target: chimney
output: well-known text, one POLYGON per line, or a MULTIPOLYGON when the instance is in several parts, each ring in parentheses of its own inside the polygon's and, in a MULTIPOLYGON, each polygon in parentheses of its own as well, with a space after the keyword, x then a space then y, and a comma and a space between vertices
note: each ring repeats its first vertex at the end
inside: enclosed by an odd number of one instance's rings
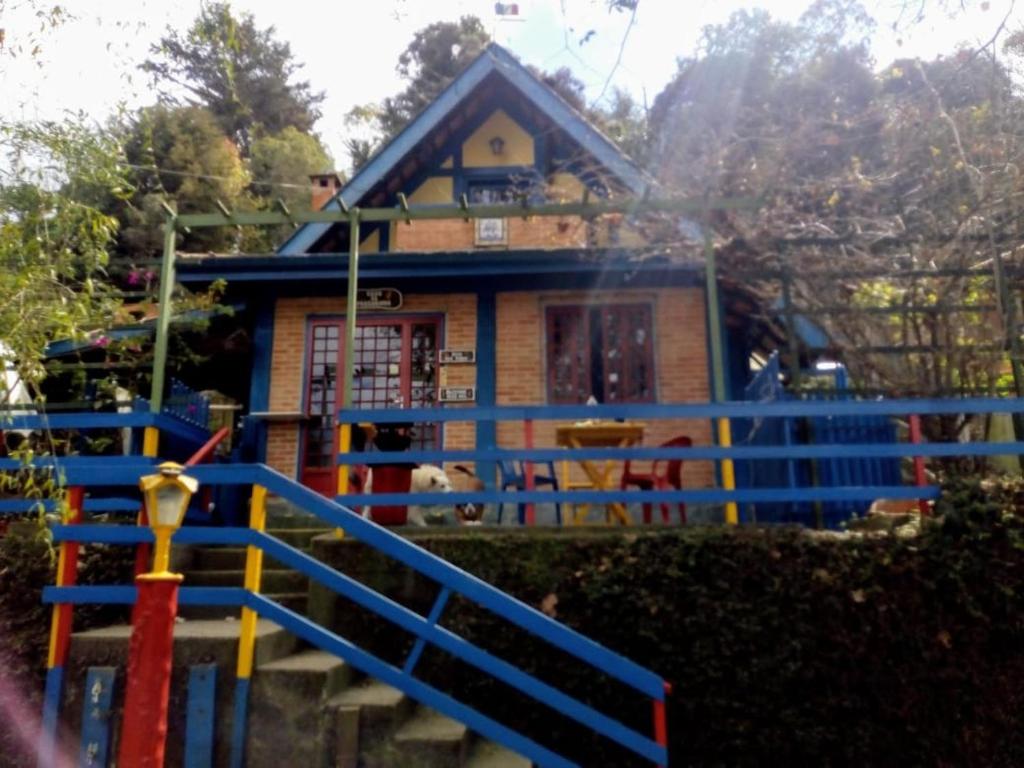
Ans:
POLYGON ((310 175, 311 185, 311 210, 318 211, 335 195, 342 185, 342 181, 339 175, 334 172, 310 175))

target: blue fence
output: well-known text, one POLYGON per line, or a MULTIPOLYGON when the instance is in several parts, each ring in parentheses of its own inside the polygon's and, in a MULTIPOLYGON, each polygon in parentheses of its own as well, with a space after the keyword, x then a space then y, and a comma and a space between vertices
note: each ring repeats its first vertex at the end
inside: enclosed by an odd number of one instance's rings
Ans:
POLYGON ((492 490, 441 495, 429 493, 351 494, 343 498, 350 505, 549 503, 605 504, 612 503, 664 503, 785 505, 805 513, 793 522, 814 523, 809 511, 814 503, 835 503, 865 509, 874 499, 936 499, 940 491, 936 486, 902 486, 897 472, 865 471, 854 473, 840 467, 851 460, 891 461, 894 468, 902 458, 1012 455, 1024 452, 1024 442, 896 443, 888 431, 880 443, 877 424, 895 417, 1024 412, 1024 402, 1016 399, 972 398, 958 399, 835 400, 573 406, 514 406, 362 410, 345 408, 338 412, 338 423, 502 422, 603 420, 702 420, 726 418, 736 422, 819 420, 825 441, 806 445, 784 435, 765 444, 740 444, 731 446, 575 448, 511 448, 483 447, 465 450, 406 451, 400 454, 379 452, 339 454, 338 466, 392 464, 396 461, 418 463, 523 461, 527 462, 652 460, 719 461, 749 462, 757 479, 731 490, 712 488, 649 491, 608 489, 592 490, 508 491, 492 490), (828 482, 817 485, 788 478, 789 465, 804 461, 826 466, 828 482), (765 478, 783 478, 769 485, 765 478), (771 471, 757 475, 766 464, 771 471), (870 428, 857 420, 869 420, 870 428))
MULTIPOLYGON (((901 481, 900 460, 889 456, 836 457, 823 450, 821 455, 806 460, 740 461, 736 465, 738 486, 745 488, 865 487, 898 485, 901 481)), ((897 425, 893 417, 864 413, 840 415, 819 415, 802 419, 739 419, 734 424, 734 442, 739 445, 788 447, 793 445, 894 444, 898 441, 897 425)), ((796 396, 782 387, 779 355, 775 352, 745 389, 745 400, 762 403, 797 400, 796 396)), ((745 506, 743 518, 748 521, 771 522, 804 522, 815 519, 817 512, 811 504, 764 502, 745 506)), ((800 393, 805 400, 832 401, 851 398, 842 392, 846 389, 845 370, 839 365, 832 370, 808 372, 809 378, 834 379, 825 387, 800 393)), ((867 510, 870 503, 860 500, 819 502, 822 523, 827 527, 836 527, 844 521, 867 510)))
MULTIPOLYGON (((172 378, 170 382, 168 395, 163 404, 161 412, 188 424, 207 429, 209 424, 210 402, 206 396, 192 389, 182 382, 172 378)), ((138 398, 141 402, 146 403, 144 399, 138 398)))

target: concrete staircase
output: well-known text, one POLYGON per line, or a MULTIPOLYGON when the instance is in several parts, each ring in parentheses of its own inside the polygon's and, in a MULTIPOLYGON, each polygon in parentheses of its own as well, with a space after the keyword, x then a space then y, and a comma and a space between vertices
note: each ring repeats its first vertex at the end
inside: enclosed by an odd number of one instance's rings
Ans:
POLYGON ((479 739, 464 725, 417 704, 398 690, 368 678, 358 679, 353 669, 336 657, 317 650, 304 650, 258 666, 254 674, 247 747, 248 768, 267 768, 285 765, 349 768, 529 768, 531 762, 497 745, 479 739))
MULTIPOLYGON (((301 768, 529 768, 531 762, 502 747, 480 739, 463 725, 417 704, 396 689, 363 676, 335 656, 304 645, 275 624, 260 619, 249 707, 246 765, 250 768, 297 766, 301 768)), ((228 766, 239 609, 211 606, 182 606, 176 630, 167 765, 182 765, 187 668, 198 663, 217 663, 215 766, 228 766)), ((73 634, 65 713, 68 725, 78 732, 86 666, 116 666, 120 672, 116 690, 122 705, 130 626, 118 626, 73 634)), ((181 559, 193 565, 184 569, 186 586, 243 586, 245 548, 206 547, 194 549, 181 559)), ((306 614, 308 589, 307 577, 265 560, 262 593, 296 612, 306 614)), ((295 547, 309 551, 314 537, 330 532, 315 526, 316 520, 280 504, 268 505, 268 532, 295 547)))

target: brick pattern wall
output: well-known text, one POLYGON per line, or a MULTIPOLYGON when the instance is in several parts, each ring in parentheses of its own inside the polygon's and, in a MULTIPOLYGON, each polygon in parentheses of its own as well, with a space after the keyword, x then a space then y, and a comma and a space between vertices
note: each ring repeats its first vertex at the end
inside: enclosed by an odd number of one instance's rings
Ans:
MULTIPOLYGON (((575 292, 503 293, 497 295, 497 401, 499 405, 541 404, 547 402, 545 309, 551 305, 566 304, 651 302, 654 308, 655 368, 658 401, 665 402, 706 401, 710 399, 703 291, 695 288, 647 289, 595 293, 575 292)), ((680 434, 690 435, 695 444, 711 444, 711 424, 707 421, 664 420, 649 423, 643 443, 654 446, 680 434)), ((688 487, 711 486, 714 476, 711 462, 695 462, 684 465, 684 484, 688 487)), ((498 443, 504 447, 523 447, 522 424, 504 423, 498 426, 498 443)), ((555 422, 538 422, 535 426, 535 447, 554 447, 555 422)), ((572 482, 581 482, 586 479, 580 468, 573 466, 570 473, 572 482)), ((637 469, 647 470, 650 464, 638 462, 637 469)))
MULTIPOLYGON (((270 388, 269 410, 279 412, 297 412, 302 410, 305 384, 305 349, 308 318, 315 315, 344 315, 346 304, 344 297, 311 297, 307 298, 284 298, 276 300, 270 388)), ((425 313, 445 315, 440 346, 473 350, 476 346, 476 296, 472 294, 451 294, 447 295, 405 295, 402 313, 394 315, 425 313)), ((268 432, 267 464, 291 477, 298 477, 299 427, 295 424, 275 423, 270 425, 268 432)), ((443 366, 439 373, 439 386, 474 386, 476 382, 476 367, 472 365, 443 366)), ((444 433, 446 448, 474 448, 475 429, 473 425, 456 423, 446 426, 444 433)))
MULTIPOLYGON (((427 220, 399 224, 394 228, 390 247, 391 251, 420 252, 471 250, 475 248, 475 222, 458 220, 427 220)), ((587 241, 587 227, 579 217, 535 217, 527 220, 516 218, 508 220, 508 248, 513 249, 586 247, 587 241)))

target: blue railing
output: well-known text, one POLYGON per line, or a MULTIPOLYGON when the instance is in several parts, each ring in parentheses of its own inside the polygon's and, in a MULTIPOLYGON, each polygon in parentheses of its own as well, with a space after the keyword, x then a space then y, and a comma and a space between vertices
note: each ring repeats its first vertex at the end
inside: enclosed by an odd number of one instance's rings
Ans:
MULTIPOLYGON (((901 475, 899 458, 874 453, 870 456, 834 457, 819 461, 820 455, 810 456, 808 460, 776 460, 736 461, 737 486, 745 488, 836 486, 882 486, 899 484, 901 475)), ((778 447, 796 445, 839 443, 886 445, 899 441, 896 419, 880 415, 829 415, 809 418, 736 419, 733 423, 733 438, 736 445, 778 447)), ((798 522, 810 520, 819 510, 824 524, 830 527, 866 510, 868 504, 865 500, 818 503, 818 511, 807 505, 762 502, 744 509, 741 519, 763 522, 798 522)), ((775 351, 745 388, 743 400, 761 403, 801 399, 783 386, 779 354, 775 351)), ((803 372, 809 381, 826 382, 827 386, 803 392, 801 397, 811 400, 850 400, 846 370, 840 364, 826 370, 812 370, 803 372)))
POLYGON ((210 402, 206 396, 192 389, 180 381, 171 379, 168 396, 163 405, 162 413, 169 415, 187 423, 207 429, 209 424, 209 414, 210 402))
MULTIPOLYGON (((239 588, 182 588, 182 603, 246 606, 316 646, 339 656, 367 674, 392 685, 418 701, 466 724, 473 730, 520 753, 542 766, 569 767, 575 763, 414 677, 416 665, 426 643, 456 655, 465 662, 564 714, 654 764, 667 765, 667 747, 483 650, 438 623, 450 595, 459 594, 492 613, 529 632, 664 706, 667 685, 659 676, 561 624, 533 608, 391 532, 262 465, 206 465, 188 469, 204 485, 259 485, 441 585, 432 613, 426 618, 262 531, 234 528, 183 528, 175 533, 174 542, 252 546, 413 634, 418 639, 402 667, 390 664, 325 628, 259 594, 239 588)), ((137 544, 153 541, 151 530, 142 527, 81 524, 52 526, 53 539, 58 542, 137 544)), ((119 586, 49 587, 43 592, 46 603, 134 603, 135 587, 119 586)), ((104 485, 134 485, 150 465, 119 462, 102 471, 104 485)), ((95 476, 96 467, 84 468, 73 463, 65 469, 68 484, 80 484, 95 476)))
MULTIPOLYGON (((338 423, 398 424, 428 422, 508 422, 602 420, 673 420, 744 419, 748 420, 847 417, 852 419, 962 414, 1024 413, 1024 399, 973 398, 969 399, 903 399, 868 401, 845 400, 559 406, 508 406, 363 410, 343 409, 338 412, 338 423)), ((740 461, 821 460, 1014 455, 1024 453, 1024 442, 900 443, 868 441, 809 445, 700 445, 689 447, 612 447, 564 448, 552 447, 449 449, 338 454, 337 465, 410 463, 489 462, 518 459, 525 462, 681 459, 685 461, 740 461)), ((940 489, 932 485, 907 486, 894 483, 891 474, 886 475, 830 478, 832 485, 820 487, 747 487, 641 491, 612 489, 586 490, 489 490, 472 492, 348 494, 342 498, 349 505, 572 503, 584 504, 643 503, 756 504, 760 503, 869 502, 881 498, 935 500, 940 489)))

